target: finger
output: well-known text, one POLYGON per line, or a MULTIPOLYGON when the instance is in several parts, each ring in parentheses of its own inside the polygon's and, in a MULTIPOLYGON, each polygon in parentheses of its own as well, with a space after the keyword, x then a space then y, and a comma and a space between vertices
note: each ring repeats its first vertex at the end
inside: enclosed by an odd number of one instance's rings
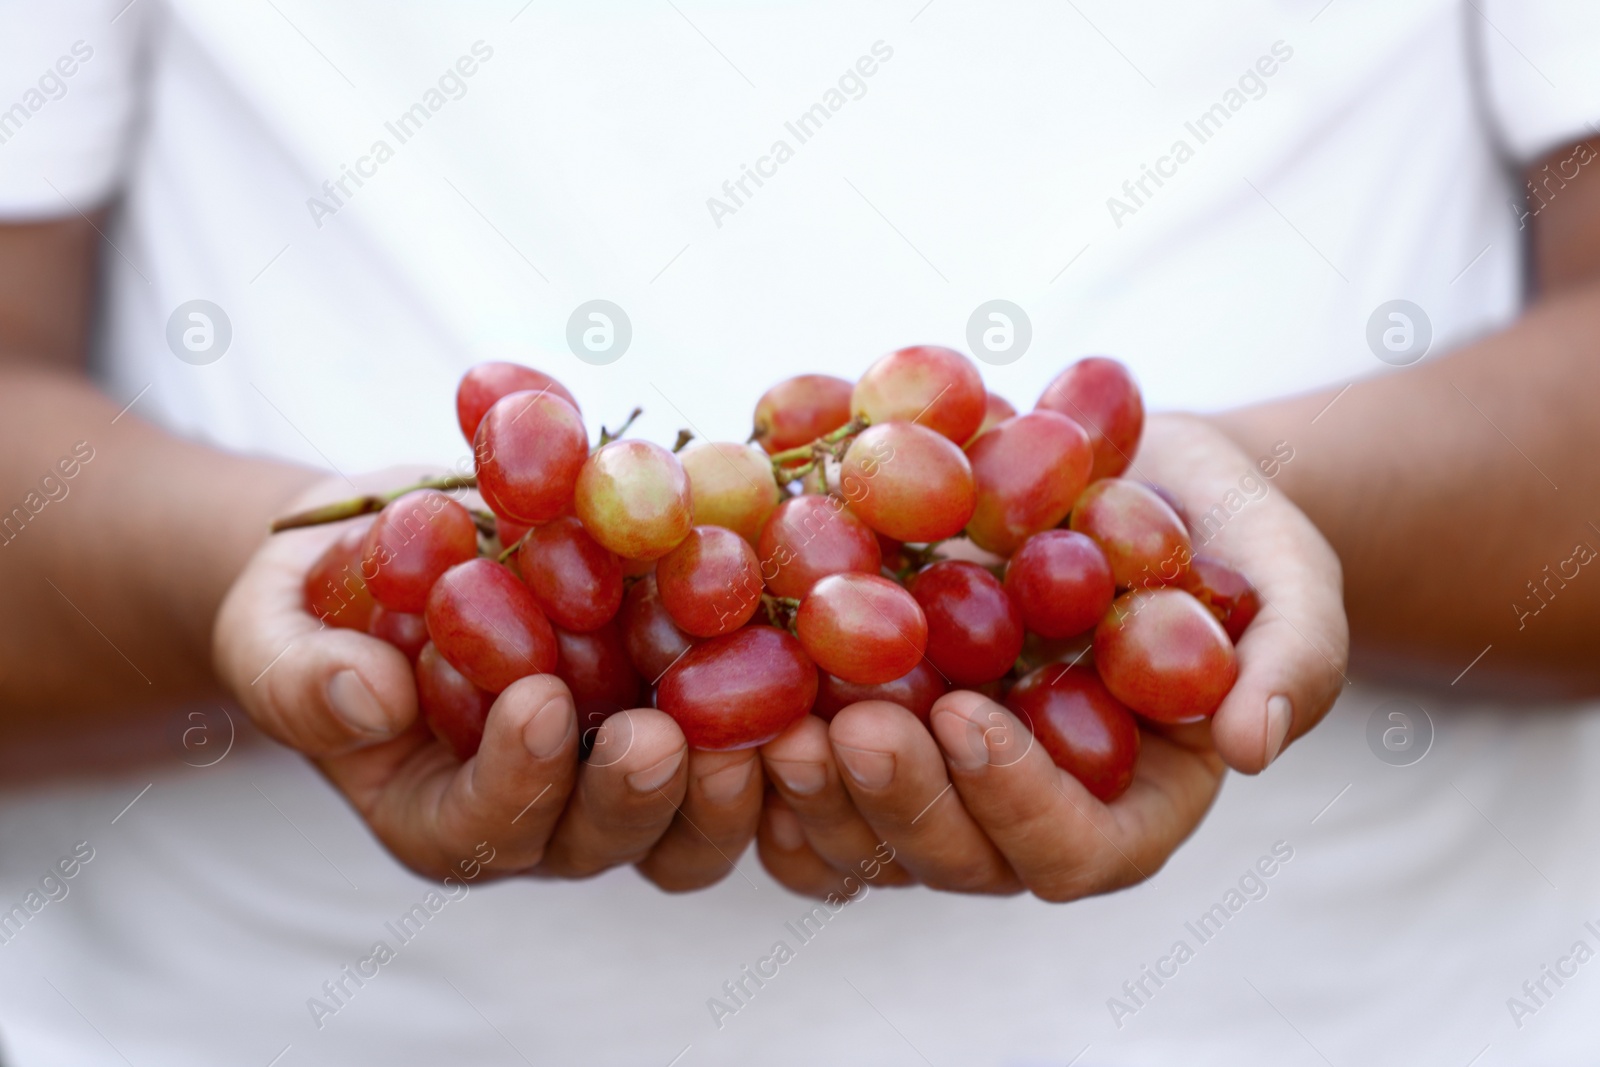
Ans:
POLYGON ((1006 860, 964 808, 947 775, 943 756, 927 729, 913 714, 896 704, 868 700, 842 709, 829 725, 830 740, 852 801, 876 834, 893 848, 899 863, 926 885, 955 892, 1014 893, 1022 887, 1006 860))
POLYGON ((323 760, 321 765, 334 784, 348 795, 387 846, 408 865, 437 877, 475 857, 494 873, 521 872, 539 863, 575 783, 579 731, 573 701, 564 683, 551 675, 519 679, 498 696, 490 710, 479 751, 462 765, 421 726, 395 742, 323 760))
MULTIPOLYGON (((763 763, 789 818, 796 819, 811 850, 840 873, 852 871, 876 857, 884 841, 856 808, 835 764, 827 722, 809 714, 761 749, 763 763)), ((885 864, 878 880, 887 885, 910 884, 912 875, 896 862, 885 864)))
POLYGON ((638 865, 639 870, 657 886, 672 893, 709 887, 730 874, 755 834, 761 816, 762 784, 759 753, 753 749, 730 752, 689 751, 687 785, 682 803, 663 836, 638 865))
POLYGON ((272 737, 308 755, 323 757, 403 735, 417 717, 417 701, 411 668, 404 655, 384 641, 352 630, 329 628, 304 609, 304 575, 324 549, 349 529, 342 524, 276 535, 255 555, 224 600, 215 629, 215 658, 220 672, 256 723, 272 737))
POLYGON ((540 872, 562 877, 585 877, 617 865, 632 864, 644 858, 672 823, 685 792, 687 745, 681 731, 669 716, 654 709, 636 709, 610 715, 599 729, 590 759, 577 770, 577 785, 546 850, 540 872))
POLYGON ((1216 750, 1231 767, 1246 773, 1257 773, 1273 761, 1287 744, 1313 727, 1331 707, 1347 679, 1348 627, 1342 605, 1342 576, 1337 558, 1304 516, 1290 506, 1277 506, 1251 539, 1251 574, 1264 606, 1237 644, 1238 678, 1211 721, 1216 750))
POLYGON ((781 884, 792 892, 817 899, 825 899, 831 894, 848 892, 850 888, 845 883, 847 872, 834 867, 811 846, 797 816, 776 791, 770 791, 767 796, 757 837, 757 851, 764 867, 781 884))
POLYGON ((1028 729, 1003 707, 975 692, 955 692, 942 697, 933 708, 930 721, 963 804, 1029 890, 1045 900, 1064 901, 1125 886, 1150 877, 1200 821, 1216 793, 1224 770, 1220 759, 1203 747, 1189 748, 1163 736, 1145 733, 1133 784, 1109 806, 1096 799, 1075 777, 1057 768, 1041 746, 1031 744, 1028 729))

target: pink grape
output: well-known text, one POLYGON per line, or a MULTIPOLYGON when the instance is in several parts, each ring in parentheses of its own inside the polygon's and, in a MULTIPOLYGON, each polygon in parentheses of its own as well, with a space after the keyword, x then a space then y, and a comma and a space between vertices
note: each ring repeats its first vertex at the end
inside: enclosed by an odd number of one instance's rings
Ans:
POLYGON ((1113 477, 1093 482, 1076 501, 1070 520, 1071 529, 1093 538, 1105 554, 1118 588, 1145 588, 1176 583, 1184 577, 1192 557, 1191 541, 1182 520, 1157 494, 1138 482, 1113 477))
POLYGON ((375 608, 368 626, 368 633, 396 647, 414 663, 429 640, 425 617, 421 614, 404 613, 391 611, 380 605, 375 608))
POLYGON ((1161 588, 1129 592, 1118 598, 1095 631, 1094 655, 1097 668, 1109 691, 1131 709, 1151 719, 1168 723, 1192 721, 1213 714, 1234 684, 1238 667, 1233 645, 1223 627, 1206 607, 1190 594, 1179 589, 1161 588))
POLYGON ((1117 361, 1103 357, 1087 357, 1069 366, 1049 384, 1035 406, 1037 410, 1051 410, 1072 418, 1088 432, 1095 458, 1090 476, 1092 480, 1120 475, 1127 469, 1137 448, 1144 424, 1144 409, 1140 392, 1127 367, 1117 361))
POLYGON ((878 543, 872 530, 847 508, 842 498, 807 494, 788 499, 775 509, 759 539, 758 554, 762 578, 773 595, 797 599, 803 597, 815 582, 830 574, 850 571, 877 574, 881 560, 878 543))
POLYGON ((853 511, 874 530, 903 542, 925 543, 953 536, 965 528, 976 508, 977 490, 972 469, 963 451, 950 440, 919 424, 891 422, 873 426, 858 435, 845 453, 841 473, 841 488, 853 511))
POLYGON ((796 617, 796 633, 805 650, 819 668, 846 681, 864 685, 884 684, 905 675, 921 660, 927 643, 927 621, 917 601, 899 584, 874 574, 844 573, 821 578, 802 601, 796 617))
POLYGON ((419 707, 424 720, 437 738, 462 762, 474 756, 480 747, 486 721, 496 696, 476 687, 451 665, 432 643, 426 643, 418 655, 415 668, 419 707))
POLYGON ((456 403, 458 422, 465 439, 470 443, 474 442, 477 429, 483 417, 494 403, 510 393, 525 391, 547 391, 565 400, 581 413, 581 408, 574 396, 558 381, 538 370, 510 362, 491 361, 477 364, 466 372, 457 388, 456 403))
POLYGON ((763 589, 758 558, 750 544, 733 531, 717 526, 695 526, 687 537, 657 563, 656 581, 661 601, 680 629, 695 637, 712 637, 739 629, 752 617, 759 606, 763 589))
POLYGON ((1104 615, 1116 594, 1109 563, 1098 545, 1086 535, 1069 530, 1047 530, 1028 538, 1007 562, 1004 585, 1021 612, 1026 628, 1044 638, 1067 638, 1090 631, 1104 615))
POLYGON ((552 392, 523 392, 510 393, 494 403, 479 424, 474 441, 478 488, 488 506, 497 516, 523 524, 537 524, 556 518, 570 509, 578 476, 589 455, 587 435, 577 409, 552 392))
POLYGON ((623 571, 620 559, 589 536, 579 519, 568 515, 532 529, 516 555, 518 570, 552 624, 571 631, 586 632, 599 628, 616 615, 623 599, 623 571))
POLYGON ((1133 780, 1140 747, 1140 733, 1131 711, 1113 696, 1092 668, 1058 665, 1045 666, 1026 675, 1008 692, 1003 703, 1029 727, 1032 734, 1056 765, 1076 777, 1097 799, 1108 803, 1125 792, 1133 780))
POLYGON ((986 412, 987 396, 976 364, 961 352, 938 346, 924 345, 899 349, 879 359, 864 373, 855 386, 851 401, 852 414, 865 417, 874 425, 893 421, 914 422, 936 432, 959 445, 969 440, 977 430, 986 412))
POLYGON ((786 379, 773 386, 759 399, 755 411, 752 438, 768 455, 805 445, 843 425, 850 420, 853 384, 843 379, 821 374, 806 374, 786 379))
POLYGON ((983 549, 1003 555, 1013 552, 1027 537, 1059 525, 1089 482, 1092 454, 1088 436, 1074 420, 1050 411, 1036 411, 1004 421, 972 442, 965 451, 977 486, 976 507, 966 529, 969 537, 983 549))
POLYGON ((1259 593, 1243 574, 1228 563, 1207 555, 1196 555, 1181 586, 1196 597, 1218 618, 1231 640, 1237 644, 1246 629, 1260 611, 1261 603, 1259 593))
POLYGON ((613 620, 590 632, 574 633, 557 628, 558 660, 555 672, 567 685, 573 696, 580 733, 588 734, 612 714, 640 706, 644 691, 644 683, 630 661, 619 624, 613 620))
POLYGON ((984 568, 967 561, 948 560, 935 563, 915 575, 909 590, 924 611, 928 626, 927 659, 952 683, 966 688, 998 680, 1013 667, 1022 649, 1024 633, 1020 612, 998 580, 984 568))
POLYGON ((574 502, 576 513, 595 540, 625 559, 658 560, 686 537, 693 523, 689 480, 677 457, 658 445, 640 440, 626 439, 609 443, 590 456, 578 477, 574 502))
POLYGON ((486 558, 479 558, 455 566, 439 578, 427 601, 426 618, 431 641, 451 664, 477 687, 496 694, 521 677, 552 672, 558 659, 554 631, 531 591, 504 566, 486 558))
POLYGON ((693 523, 697 526, 722 526, 733 530, 753 545, 757 542, 762 528, 781 497, 770 462, 762 450, 750 445, 725 442, 705 442, 689 445, 678 457, 689 480, 693 523))
POLYGON ((992 393, 986 393, 986 404, 984 417, 973 437, 966 442, 967 448, 979 437, 1005 420, 1015 417, 1018 413, 1014 405, 999 395, 992 393))
POLYGON ((406 494, 387 504, 368 530, 363 545, 362 568, 374 597, 389 610, 417 614, 425 609, 429 592, 438 577, 451 567, 478 556, 477 528, 468 509, 437 490, 420 490, 406 494))
POLYGON ((307 573, 302 587, 306 610, 330 627, 367 631, 373 614, 378 605, 362 575, 361 550, 370 523, 348 529, 320 555, 307 573))
POLYGON ((767 742, 807 714, 814 703, 818 683, 817 672, 797 639, 770 626, 754 625, 701 642, 690 649, 663 677, 657 691, 657 705, 677 722, 692 748, 715 751, 748 748, 767 742))
POLYGON ((852 704, 868 700, 881 700, 900 705, 919 718, 924 725, 928 724, 933 704, 950 689, 948 684, 926 659, 921 659, 906 675, 888 682, 875 685, 864 685, 848 682, 827 673, 820 673, 817 700, 811 712, 826 721, 831 721, 840 710, 852 704))
POLYGON ((630 660, 648 685, 656 684, 669 667, 679 659, 695 642, 679 628, 662 603, 655 575, 651 574, 643 577, 628 590, 618 620, 623 632, 625 646, 630 660))

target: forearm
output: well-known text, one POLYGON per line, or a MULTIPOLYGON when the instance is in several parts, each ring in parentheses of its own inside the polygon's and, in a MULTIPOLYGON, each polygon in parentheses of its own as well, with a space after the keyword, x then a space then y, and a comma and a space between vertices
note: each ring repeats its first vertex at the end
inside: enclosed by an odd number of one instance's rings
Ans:
POLYGON ((1317 523, 1342 558, 1356 666, 1403 671, 1448 684, 1489 647, 1459 684, 1536 691, 1589 692, 1600 687, 1600 566, 1590 566, 1600 548, 1600 420, 1593 408, 1600 391, 1600 283, 1590 281, 1544 300, 1505 331, 1404 372, 1357 382, 1340 396, 1337 388, 1218 416, 1221 427, 1254 454, 1265 454, 1276 441, 1288 441, 1296 453, 1274 482, 1317 523))
POLYGON ((281 505, 317 476, 314 472, 282 463, 227 454, 170 436, 113 405, 84 379, 71 373, 19 368, 0 371, 0 588, 6 590, 0 620, 0 729, 54 721, 92 709, 121 708, 202 696, 215 690, 210 661, 210 631, 218 603, 281 505))

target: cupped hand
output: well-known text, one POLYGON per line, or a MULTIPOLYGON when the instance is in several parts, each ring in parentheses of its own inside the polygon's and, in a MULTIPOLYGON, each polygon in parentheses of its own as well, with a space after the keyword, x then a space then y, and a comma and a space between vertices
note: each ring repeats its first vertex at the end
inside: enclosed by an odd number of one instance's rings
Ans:
MULTIPOLYGON (((632 709, 609 717, 592 738, 591 757, 579 762, 580 736, 571 694, 556 676, 524 677, 503 691, 492 705, 479 753, 462 764, 433 735, 419 715, 411 666, 401 651, 367 634, 326 626, 304 608, 304 576, 322 552, 349 527, 343 523, 273 534, 249 560, 224 601, 214 629, 214 659, 220 675, 261 730, 308 757, 345 797, 395 858, 425 877, 484 877, 523 873, 553 877, 584 877, 630 863, 663 888, 676 891, 702 887, 726 876, 755 833, 762 795, 758 753, 691 753, 677 724, 656 709, 632 709)), ((330 478, 290 506, 294 511, 353 495, 348 481, 330 478)), ((362 490, 392 487, 415 479, 395 472, 365 478, 362 490)))
POLYGON ((877 871, 877 886, 916 881, 944 891, 1032 894, 1059 902, 1116 889, 1151 877, 1203 819, 1228 768, 1256 774, 1325 716, 1344 683, 1348 643, 1339 561, 1315 527, 1269 481, 1292 447, 1260 459, 1247 456, 1206 421, 1186 415, 1152 418, 1126 477, 1153 482, 1175 494, 1196 526, 1195 550, 1231 563, 1249 577, 1262 597, 1262 610, 1237 643, 1239 678, 1211 720, 1177 727, 1141 722, 1141 752, 1132 786, 1109 805, 1052 762, 1013 713, 977 692, 951 692, 934 704, 929 729, 898 705, 868 701, 845 708, 828 724, 810 716, 761 749, 772 784, 757 841, 763 864, 789 888, 815 896, 847 890, 873 856, 895 856, 877 871))

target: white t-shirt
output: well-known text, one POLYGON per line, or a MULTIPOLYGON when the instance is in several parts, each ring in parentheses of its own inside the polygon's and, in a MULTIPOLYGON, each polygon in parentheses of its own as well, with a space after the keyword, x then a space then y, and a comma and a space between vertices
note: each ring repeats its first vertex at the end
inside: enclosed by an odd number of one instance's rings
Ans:
MULTIPOLYGON (((518 358, 557 374, 581 400, 592 431, 643 404, 639 434, 742 439, 760 390, 799 369, 853 375, 886 349, 928 340, 969 348, 969 318, 991 299, 1023 308, 1031 341, 1020 359, 983 368, 991 387, 1024 408, 1070 358, 1107 351, 1133 366, 1153 407, 1215 409, 1384 372, 1368 333, 1437 354, 1514 316, 1522 275, 1521 163, 1586 135, 1600 116, 1600 10, 1592 2, 1235 0, 1205 5, 1032 2, 547 4, 60 0, 7 6, 0 29, 0 214, 11 219, 69 216, 121 197, 107 240, 97 370, 108 393, 140 415, 207 441, 352 472, 399 462, 461 460, 451 392, 462 369, 483 358, 518 358), (632 340, 615 362, 578 359, 567 341, 575 311, 598 298, 623 309, 632 340), (1422 308, 1399 320, 1374 312, 1394 299, 1422 308)), ((246 736, 213 767, 187 749, 124 771, 8 785, 0 795, 0 904, 42 902, 0 946, 0 1039, 15 1064, 864 1063, 1062 1064, 1591 1063, 1600 974, 1600 864, 1595 857, 1600 719, 1589 708, 1473 707, 1355 684, 1324 725, 1259 779, 1230 778, 1210 818, 1149 884, 1073 906, 872 890, 802 941, 789 930, 811 907, 767 879, 752 854, 714 890, 669 898, 626 869, 585 883, 506 882, 431 901, 302 759, 246 736), (1398 698, 1427 710, 1437 734, 1420 763, 1394 767, 1373 755, 1368 724, 1398 698), (782 941, 794 955, 719 1026, 707 1004, 782 941), (345 977, 381 940, 395 955, 359 987, 345 977), (343 980, 337 1013, 317 1019, 308 1002, 343 980), (428 921, 408 939, 390 929, 419 902, 428 921)))

